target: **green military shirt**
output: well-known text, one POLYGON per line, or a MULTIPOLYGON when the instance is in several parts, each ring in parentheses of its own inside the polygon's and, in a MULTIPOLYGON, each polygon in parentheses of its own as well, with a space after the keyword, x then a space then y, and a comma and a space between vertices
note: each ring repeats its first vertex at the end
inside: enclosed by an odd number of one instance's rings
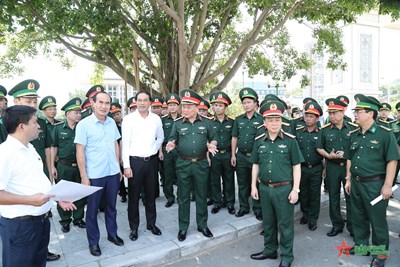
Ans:
POLYGON ((344 153, 343 157, 346 159, 348 158, 349 149, 350 145, 350 137, 349 132, 359 127, 357 124, 350 122, 344 122, 342 127, 340 130, 335 124, 329 123, 324 125, 319 132, 319 137, 317 143, 317 148, 324 149, 327 153, 331 153, 332 149, 336 151, 343 151, 344 153))
POLYGON ((168 140, 171 141, 175 140, 176 145, 178 154, 190 158, 197 158, 205 156, 208 150, 207 147, 207 143, 217 139, 215 131, 213 128, 209 119, 199 115, 196 115, 195 122, 194 120, 193 125, 188 119, 184 118, 177 119, 174 123, 171 133, 168 140))
POLYGON ((75 162, 77 161, 76 156, 76 147, 74 142, 75 136, 75 129, 76 128, 72 129, 69 127, 67 122, 61 122, 54 126, 54 146, 59 148, 58 149, 58 155, 57 153, 58 158, 59 158, 68 162, 75 162))
POLYGON ((306 126, 302 126, 296 129, 296 138, 303 156, 306 163, 311 164, 315 164, 322 161, 323 157, 318 153, 316 149, 317 147, 317 140, 318 142, 320 127, 319 129, 316 125, 314 128, 312 132, 309 132, 306 126))
MULTIPOLYGON (((173 117, 169 114, 168 114, 161 117, 164 133, 164 143, 165 145, 168 141, 168 139, 172 131, 173 125, 174 125, 174 121, 173 117)), ((178 119, 180 119, 180 115, 178 113, 177 118, 178 119)))
MULTIPOLYGON (((293 117, 290 121, 290 133, 295 134, 297 128, 301 127, 302 126, 306 126, 303 115, 302 117, 294 118, 293 117)), ((318 128, 322 126, 321 125, 320 121, 318 121, 316 126, 317 126, 318 128)))
POLYGON ((357 129, 351 132, 351 143, 349 157, 351 161, 351 167, 350 171, 352 176, 369 177, 385 174, 387 162, 393 160, 399 160, 400 158, 398 151, 397 143, 394 135, 391 130, 382 126, 378 126, 375 122, 363 135, 361 129, 357 129))
POLYGON ((0 119, 0 144, 4 142, 7 138, 7 132, 3 123, 2 124, 2 119, 0 119))
POLYGON ((228 150, 229 153, 231 149, 231 145, 232 131, 234 123, 234 119, 230 118, 230 117, 225 115, 224 119, 221 123, 216 116, 211 120, 212 125, 217 135, 217 143, 218 141, 217 148, 219 150, 228 150))
POLYGON ((258 127, 263 124, 263 118, 258 112, 254 112, 253 116, 249 119, 245 113, 236 117, 233 127, 232 136, 238 138, 237 145, 238 150, 244 153, 249 153, 253 150, 254 140, 256 136, 258 127))
POLYGON ((46 161, 45 149, 51 147, 53 143, 53 141, 49 130, 48 129, 47 125, 45 120, 39 117, 37 119, 37 123, 38 123, 40 127, 40 131, 37 139, 33 140, 30 142, 35 148, 38 153, 41 157, 43 162, 47 162, 46 161))
POLYGON ((259 164, 259 177, 262 182, 274 183, 293 180, 293 166, 299 164, 305 160, 302 155, 297 142, 294 136, 288 133, 280 132, 275 140, 271 140, 266 132, 256 138, 252 154, 252 164, 259 164))
POLYGON ((48 130, 49 131, 53 141, 54 141, 54 129, 55 125, 61 122, 62 121, 60 121, 56 119, 54 120, 54 124, 53 124, 45 117, 42 118, 46 121, 46 123, 48 130))

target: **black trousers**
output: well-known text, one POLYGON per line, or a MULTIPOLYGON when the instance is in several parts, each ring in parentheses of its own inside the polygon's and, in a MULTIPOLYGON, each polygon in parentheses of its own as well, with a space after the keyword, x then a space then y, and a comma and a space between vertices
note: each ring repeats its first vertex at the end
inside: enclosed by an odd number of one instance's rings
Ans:
POLYGON ((157 154, 148 158, 130 157, 130 165, 133 173, 133 177, 128 179, 128 218, 131 231, 132 230, 137 230, 140 222, 139 213, 139 202, 140 194, 143 188, 146 196, 145 207, 147 225, 151 226, 155 225, 156 219, 156 207, 155 202, 157 189, 159 160, 158 160, 157 154))

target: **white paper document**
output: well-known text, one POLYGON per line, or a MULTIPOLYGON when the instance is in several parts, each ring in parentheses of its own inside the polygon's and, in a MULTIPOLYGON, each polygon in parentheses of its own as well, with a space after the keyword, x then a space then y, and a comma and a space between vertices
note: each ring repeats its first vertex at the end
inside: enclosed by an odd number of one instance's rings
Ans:
POLYGON ((61 180, 61 181, 56 184, 47 194, 50 195, 55 195, 55 197, 51 199, 57 201, 68 201, 73 202, 83 198, 94 193, 95 192, 103 188, 102 187, 90 186, 89 186, 78 183, 61 180))
MULTIPOLYGON (((383 199, 382 195, 379 196, 370 202, 371 205, 373 206, 383 199)), ((398 185, 394 185, 392 188, 392 192, 394 192, 397 188, 398 190, 398 185)))

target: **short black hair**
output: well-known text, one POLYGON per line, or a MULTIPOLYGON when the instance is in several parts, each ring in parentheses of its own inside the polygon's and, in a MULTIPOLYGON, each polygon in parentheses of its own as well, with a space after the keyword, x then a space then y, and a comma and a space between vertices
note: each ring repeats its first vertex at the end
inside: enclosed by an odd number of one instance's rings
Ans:
POLYGON ((373 119, 376 120, 378 115, 378 111, 376 110, 371 109, 367 108, 368 109, 365 109, 366 114, 367 113, 372 111, 373 113, 373 119))
POLYGON ((29 106, 15 105, 14 106, 8 107, 5 109, 4 114, 2 120, 7 132, 11 134, 15 133, 18 126, 21 123, 26 125, 33 116, 35 116, 36 110, 35 108, 29 106))
POLYGON ((145 90, 141 90, 143 91, 139 91, 136 95, 135 98, 136 102, 138 97, 140 94, 146 94, 149 98, 150 102, 152 98, 149 92, 145 90))
POLYGON ((111 101, 111 96, 106 92, 99 92, 92 97, 93 102, 96 102, 97 100, 97 96, 100 94, 106 94, 110 99, 110 103, 111 101))

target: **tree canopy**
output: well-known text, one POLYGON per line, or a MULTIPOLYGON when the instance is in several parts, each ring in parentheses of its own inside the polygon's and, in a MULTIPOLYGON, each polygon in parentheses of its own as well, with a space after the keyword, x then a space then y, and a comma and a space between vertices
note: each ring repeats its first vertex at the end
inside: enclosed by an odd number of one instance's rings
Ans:
POLYGON ((178 92, 187 86, 197 91, 207 92, 224 89, 243 63, 251 76, 258 74, 269 76, 276 80, 288 80, 299 71, 310 68, 312 63, 310 56, 299 52, 291 45, 289 34, 285 26, 289 20, 312 25, 313 35, 317 41, 313 51, 320 53, 326 53, 330 55, 327 67, 344 69, 346 65, 341 56, 344 52, 338 22, 349 23, 354 22, 357 16, 373 9, 399 19, 400 5, 396 0, 248 0, 93 0, 1 0, 0 5, 0 45, 7 46, 7 51, 0 57, 0 75, 5 76, 22 71, 21 64, 26 56, 33 57, 41 52, 48 55, 59 57, 65 66, 71 66, 65 51, 68 50, 80 57, 108 67, 134 87, 155 89, 164 95, 170 92, 178 92))

